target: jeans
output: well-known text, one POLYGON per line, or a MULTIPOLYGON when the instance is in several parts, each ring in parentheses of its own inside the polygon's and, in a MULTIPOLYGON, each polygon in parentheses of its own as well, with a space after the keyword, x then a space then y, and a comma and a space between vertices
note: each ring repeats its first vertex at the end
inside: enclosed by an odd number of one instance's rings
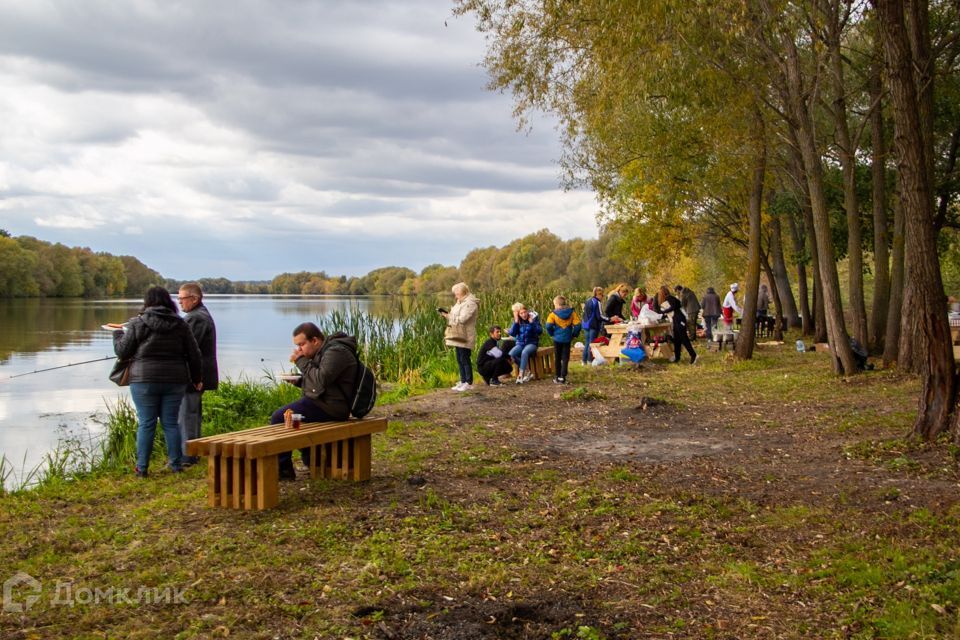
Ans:
POLYGON ((584 332, 584 337, 585 341, 584 350, 582 356, 582 362, 585 364, 593 361, 593 356, 590 349, 590 346, 594 339, 598 338, 599 331, 594 329, 586 329, 584 332))
POLYGON ((704 315, 705 332, 705 336, 708 341, 713 341, 713 331, 716 326, 718 320, 720 316, 712 315, 704 315))
MULTIPOLYGON (((309 398, 301 397, 301 398, 278 409, 272 414, 270 424, 284 424, 284 412, 288 409, 303 416, 303 422, 316 422, 335 421, 332 417, 327 414, 309 398)), ((283 452, 278 455, 279 467, 282 473, 285 468, 292 477, 293 471, 292 452, 283 452)), ((309 467, 310 461, 310 448, 305 448, 300 450, 303 463, 309 467)))
POLYGON ((178 418, 178 414, 184 394, 185 383, 149 382, 132 382, 130 386, 131 396, 135 406, 138 419, 137 442, 137 465, 141 472, 147 471, 152 453, 158 419, 160 420, 164 434, 169 462, 172 469, 179 470, 181 466, 181 439, 178 418))
POLYGON ((191 385, 187 385, 179 411, 179 423, 182 445, 182 454, 186 456, 187 441, 201 437, 202 399, 202 391, 198 391, 191 385))
POLYGON ((519 368, 522 373, 528 371, 528 363, 530 356, 536 353, 538 346, 537 344, 528 344, 523 346, 519 345, 514 346, 510 351, 510 355, 513 360, 518 363, 519 368))
POLYGON ((571 350, 571 343, 567 342, 556 342, 555 340, 554 345, 556 375, 558 378, 565 379, 568 373, 568 368, 571 350))
POLYGON ((464 347, 455 347, 456 358, 458 365, 460 381, 463 383, 473 384, 473 372, 471 358, 472 354, 472 350, 464 347))

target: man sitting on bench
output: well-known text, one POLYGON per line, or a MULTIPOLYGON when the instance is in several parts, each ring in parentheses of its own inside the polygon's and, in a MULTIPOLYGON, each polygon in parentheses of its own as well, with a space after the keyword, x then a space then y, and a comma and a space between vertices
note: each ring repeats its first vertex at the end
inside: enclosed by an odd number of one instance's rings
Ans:
MULTIPOLYGON (((340 331, 325 338, 319 328, 312 321, 298 325, 293 331, 293 341, 295 348, 290 357, 290 361, 296 364, 302 375, 297 385, 303 389, 301 398, 276 410, 271 416, 271 425, 284 423, 284 412, 288 409, 303 416, 303 422, 343 421, 349 417, 350 398, 355 394, 355 379, 357 370, 356 339, 340 331)), ((291 480, 296 478, 291 451, 279 455, 279 478, 285 480, 291 480)), ((300 449, 303 463, 309 466, 310 449, 300 449)))

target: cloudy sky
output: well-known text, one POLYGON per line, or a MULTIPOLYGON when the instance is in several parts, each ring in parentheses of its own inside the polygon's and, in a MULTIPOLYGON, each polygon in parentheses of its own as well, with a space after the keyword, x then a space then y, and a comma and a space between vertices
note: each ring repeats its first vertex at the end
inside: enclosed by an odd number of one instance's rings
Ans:
POLYGON ((549 121, 537 121, 530 133, 517 131, 510 98, 487 91, 482 61, 485 45, 471 18, 454 18, 446 0, 181 0, 0 0, 0 227, 12 233, 135 256, 170 278, 225 276, 232 279, 266 279, 284 271, 313 270, 359 275, 379 266, 400 265, 418 270, 431 263, 457 264, 470 248, 505 243, 545 226, 563 238, 596 236, 594 199, 588 192, 563 192, 558 186, 558 136, 549 121))

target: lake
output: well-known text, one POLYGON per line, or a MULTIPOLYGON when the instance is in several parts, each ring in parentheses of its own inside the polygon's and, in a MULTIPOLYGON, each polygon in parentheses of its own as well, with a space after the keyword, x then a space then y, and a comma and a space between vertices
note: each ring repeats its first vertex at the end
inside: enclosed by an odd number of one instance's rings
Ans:
MULTIPOLYGON (((113 356, 112 335, 100 327, 107 322, 122 322, 138 313, 143 300, 127 299, 86 300, 82 299, 0 299, 0 451, 18 474, 36 467, 65 435, 86 442, 104 432, 107 404, 129 396, 129 389, 115 386, 107 377, 113 363, 112 359, 11 378, 32 371, 113 356)), ((300 322, 312 321, 337 309, 357 308, 370 313, 381 313, 396 307, 396 300, 389 298, 351 298, 316 296, 254 296, 208 295, 203 299, 217 324, 219 365, 222 378, 262 380, 265 372, 280 373, 288 368, 292 342, 291 330, 300 322)))

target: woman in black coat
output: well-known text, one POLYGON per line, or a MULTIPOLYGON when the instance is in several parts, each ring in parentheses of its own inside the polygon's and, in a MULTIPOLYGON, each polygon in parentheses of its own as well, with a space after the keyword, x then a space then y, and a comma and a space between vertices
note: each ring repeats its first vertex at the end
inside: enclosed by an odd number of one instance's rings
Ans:
POLYGON ((626 284, 619 284, 610 294, 608 298, 604 309, 605 323, 608 324, 622 322, 625 318, 624 312, 625 298, 629 293, 629 289, 626 284))
POLYGON ((136 475, 147 477, 158 418, 162 424, 168 455, 168 465, 173 472, 182 471, 182 454, 178 415, 187 384, 192 384, 198 391, 202 389, 202 373, 201 354, 194 336, 186 323, 178 314, 176 306, 166 289, 155 285, 146 292, 141 313, 130 321, 123 331, 115 331, 113 336, 115 353, 119 358, 130 361, 129 368, 130 391, 138 416, 136 475))
POLYGON ((695 363, 697 355, 692 346, 687 330, 687 321, 680 302, 676 297, 670 294, 667 286, 661 286, 657 295, 658 313, 672 314, 672 331, 675 355, 671 362, 680 362, 681 347, 685 347, 691 358, 691 364, 695 363))

